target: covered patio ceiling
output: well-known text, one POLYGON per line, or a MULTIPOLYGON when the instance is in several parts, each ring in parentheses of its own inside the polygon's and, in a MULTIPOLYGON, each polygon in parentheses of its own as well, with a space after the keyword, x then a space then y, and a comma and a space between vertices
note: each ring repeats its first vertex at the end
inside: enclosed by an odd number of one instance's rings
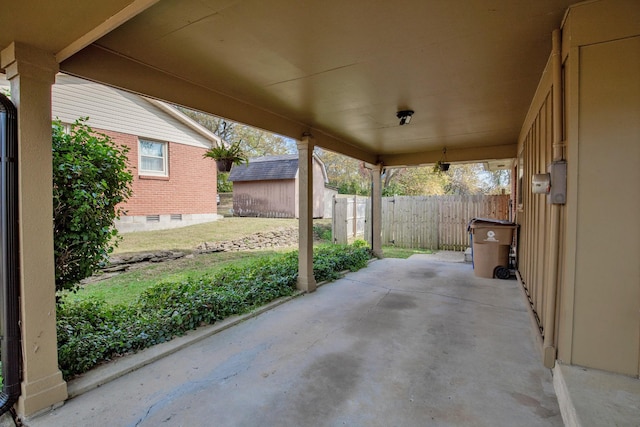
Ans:
POLYGON ((551 33, 560 23, 571 0, 306 0, 112 0, 108 2, 46 1, 3 1, 0 22, 0 49, 15 41, 53 53, 64 72, 234 120, 297 139, 310 132, 319 146, 363 160, 393 166, 433 163, 441 158, 444 147, 450 162, 515 158, 518 134, 551 49, 551 33), (410 124, 400 127, 396 112, 408 109, 416 111, 410 124))

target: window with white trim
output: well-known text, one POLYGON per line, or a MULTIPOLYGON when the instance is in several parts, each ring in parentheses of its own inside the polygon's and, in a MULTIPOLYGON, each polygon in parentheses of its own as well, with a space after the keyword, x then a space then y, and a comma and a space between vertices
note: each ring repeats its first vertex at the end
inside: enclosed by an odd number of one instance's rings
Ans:
POLYGON ((139 170, 141 175, 168 176, 168 144, 165 142, 160 142, 139 139, 139 170))

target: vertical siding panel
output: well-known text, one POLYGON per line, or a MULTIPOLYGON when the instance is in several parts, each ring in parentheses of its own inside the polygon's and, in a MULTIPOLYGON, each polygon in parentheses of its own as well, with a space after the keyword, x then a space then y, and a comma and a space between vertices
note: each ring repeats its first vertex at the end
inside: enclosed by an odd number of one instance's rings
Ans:
POLYGON ((551 97, 551 89, 550 84, 541 91, 542 97, 538 97, 538 110, 530 117, 527 132, 520 143, 523 160, 523 179, 522 186, 518 190, 522 195, 522 206, 516 213, 517 221, 521 226, 519 240, 518 269, 532 306, 538 317, 539 325, 544 323, 544 312, 543 308, 547 297, 544 284, 545 273, 550 261, 547 255, 549 251, 549 236, 550 206, 547 202, 547 197, 543 195, 532 194, 530 177, 535 173, 547 173, 547 166, 552 160, 552 119, 553 115, 551 97))

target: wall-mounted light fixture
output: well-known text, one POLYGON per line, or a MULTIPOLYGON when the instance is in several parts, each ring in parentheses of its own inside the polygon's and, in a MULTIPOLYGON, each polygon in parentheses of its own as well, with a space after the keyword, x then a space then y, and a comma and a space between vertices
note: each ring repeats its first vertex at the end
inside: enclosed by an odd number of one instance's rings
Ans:
POLYGON ((412 110, 402 110, 397 112, 397 118, 400 119, 399 125, 401 126, 410 123, 412 116, 415 112, 412 110))

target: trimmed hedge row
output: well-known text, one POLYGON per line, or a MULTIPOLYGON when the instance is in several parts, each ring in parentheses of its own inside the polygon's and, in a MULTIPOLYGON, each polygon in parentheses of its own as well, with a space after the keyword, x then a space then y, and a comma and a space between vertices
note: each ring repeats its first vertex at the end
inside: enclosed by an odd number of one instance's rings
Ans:
MULTIPOLYGON (((296 288, 298 255, 296 251, 263 259, 259 259, 237 266, 232 265, 225 267, 213 275, 192 278, 182 282, 162 282, 147 289, 133 305, 108 306, 104 301, 92 300, 62 303, 58 308, 57 319, 58 354, 60 368, 66 380, 87 371, 101 362, 167 341, 199 326, 211 324, 232 315, 244 313, 280 297, 292 295, 296 288)), ((372 254, 364 242, 357 242, 351 245, 329 245, 314 248, 314 275, 317 281, 335 280, 343 270, 355 271, 365 266, 372 254)))

